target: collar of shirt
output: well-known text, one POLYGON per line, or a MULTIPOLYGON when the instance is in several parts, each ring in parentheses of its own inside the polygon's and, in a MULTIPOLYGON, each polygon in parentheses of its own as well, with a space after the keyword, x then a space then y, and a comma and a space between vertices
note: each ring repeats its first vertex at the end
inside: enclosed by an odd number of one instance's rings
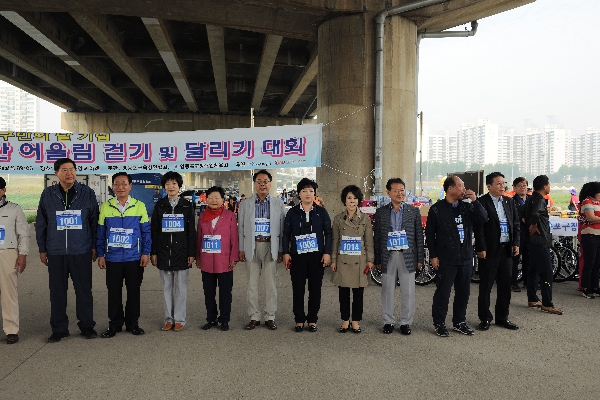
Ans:
POLYGON ((131 198, 132 197, 128 196, 127 200, 124 205, 120 205, 122 204, 115 198, 115 202, 121 213, 123 215, 125 211, 129 204, 131 198))
POLYGON ((178 203, 179 202, 179 198, 173 199, 172 199, 168 197, 168 200, 172 208, 174 208, 178 203))
POLYGON ((399 231, 402 229, 403 207, 403 202, 399 207, 398 212, 395 211, 393 206, 390 202, 390 210, 392 230, 395 231, 399 231))
POLYGON ((264 202, 269 203, 270 201, 270 194, 267 194, 264 201, 261 201, 258 195, 255 195, 255 204, 266 203, 264 202))

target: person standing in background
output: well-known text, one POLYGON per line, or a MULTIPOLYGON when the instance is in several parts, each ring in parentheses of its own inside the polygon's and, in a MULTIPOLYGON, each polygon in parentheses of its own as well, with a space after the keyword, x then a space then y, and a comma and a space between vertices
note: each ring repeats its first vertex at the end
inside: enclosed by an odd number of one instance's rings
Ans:
POLYGON ((29 227, 24 212, 20 206, 7 200, 6 195, 6 181, 0 176, 0 301, 2 308, 3 329, 6 335, 7 344, 16 344, 19 340, 19 309, 17 285, 18 277, 26 268, 26 259, 29 248, 29 227))

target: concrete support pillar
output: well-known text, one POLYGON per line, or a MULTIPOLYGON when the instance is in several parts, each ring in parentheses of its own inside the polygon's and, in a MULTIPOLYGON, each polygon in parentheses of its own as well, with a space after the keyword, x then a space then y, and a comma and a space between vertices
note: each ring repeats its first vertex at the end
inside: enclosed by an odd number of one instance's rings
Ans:
MULTIPOLYGON (((338 197, 345 185, 354 184, 359 186, 367 199, 371 194, 374 182, 371 176, 365 181, 374 167, 374 128, 373 109, 375 88, 374 61, 374 14, 366 13, 335 18, 324 23, 319 27, 318 42, 318 100, 317 114, 319 123, 328 124, 323 127, 323 150, 322 163, 329 165, 317 169, 317 180, 320 192, 332 216, 344 208, 338 197)), ((386 21, 384 101, 383 142, 383 186, 390 177, 400 176, 410 188, 414 180, 415 158, 414 136, 416 125, 415 89, 416 55, 416 25, 411 21, 394 15, 386 21)))
POLYGON ((270 193, 271 196, 277 196, 277 178, 278 170, 276 169, 269 169, 267 170, 272 176, 272 181, 270 193))
POLYGON ((247 198, 251 196, 253 187, 252 176, 251 171, 238 171, 238 184, 239 194, 245 194, 247 198))

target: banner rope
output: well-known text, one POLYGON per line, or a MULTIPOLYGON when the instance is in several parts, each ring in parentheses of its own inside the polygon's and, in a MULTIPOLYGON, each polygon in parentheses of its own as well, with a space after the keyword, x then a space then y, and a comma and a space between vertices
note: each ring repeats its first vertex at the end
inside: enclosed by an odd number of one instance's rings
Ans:
POLYGON ((339 121, 353 115, 366 109, 375 106, 375 103, 371 104, 344 116, 338 118, 325 124, 323 124, 323 126, 327 126, 331 124, 339 121))

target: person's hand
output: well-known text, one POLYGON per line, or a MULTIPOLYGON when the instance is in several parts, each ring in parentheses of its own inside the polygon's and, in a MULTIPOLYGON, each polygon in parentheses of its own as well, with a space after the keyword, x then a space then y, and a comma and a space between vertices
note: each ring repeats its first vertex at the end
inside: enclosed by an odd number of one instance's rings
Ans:
POLYGON ((332 262, 330 265, 332 272, 335 272, 337 269, 337 264, 336 262, 332 262))
POLYGON ((244 262, 246 261, 245 257, 245 253, 244 251, 240 251, 239 253, 239 257, 238 257, 240 262, 244 262))
POLYGON ((188 266, 192 266, 193 262, 195 261, 195 257, 188 257, 188 266))
POLYGON ((466 190, 465 193, 465 197, 470 199, 473 202, 477 200, 477 198, 475 192, 471 190, 466 190))
POLYGON ((142 254, 140 261, 140 266, 142 267, 146 267, 148 265, 149 261, 149 255, 145 255, 147 254, 143 255, 142 254))
POLYGON ((532 235, 535 233, 541 234, 537 225, 538 224, 534 224, 529 226, 529 234, 532 235))
POLYGON ((418 263, 417 265, 417 269, 420 270, 423 268, 423 263, 418 263))
POLYGON ((439 266, 439 258, 437 257, 431 259, 431 264, 436 271, 438 270, 439 266))
POLYGON ((370 272, 374 267, 374 266, 373 262, 367 262, 367 267, 369 270, 370 272))
POLYGON ((200 259, 198 259, 200 258, 196 259, 196 267, 199 269, 201 269, 200 259))
POLYGON ((286 269, 287 270, 289 270, 291 266, 291 263, 292 259, 290 254, 284 254, 283 257, 283 262, 286 269))
POLYGON ((277 263, 281 263, 283 260, 283 254, 282 252, 278 252, 278 254, 277 263))
POLYGON ((229 265, 229 269, 233 269, 236 266, 237 262, 235 261, 230 261, 229 265))
POLYGON ((97 262, 98 260, 98 265, 100 269, 106 269, 106 264, 105 257, 98 257, 97 262))
POLYGON ((324 268, 330 264, 330 255, 328 254, 323 254, 321 261, 323 264, 323 268, 324 268))
POLYGON ((151 255, 150 260, 152 265, 155 266, 157 265, 157 255, 151 255))
POLYGON ((513 257, 514 256, 520 255, 519 254, 519 247, 517 246, 512 246, 513 257))
POLYGON ((46 252, 44 253, 40 253, 40 259, 43 264, 47 266, 48 266, 48 261, 47 254, 46 252))
POLYGON ((486 251, 480 251, 482 252, 477 252, 477 257, 482 259, 486 259, 486 251))
POLYGON ((23 272, 26 267, 26 255, 19 255, 16 261, 15 266, 14 268, 17 269, 18 273, 20 274, 23 272))
POLYGON ((92 260, 94 263, 97 259, 97 250, 95 249, 93 249, 91 250, 92 254, 92 260))
POLYGON ((377 264, 375 267, 379 270, 381 270, 381 264, 377 264))

